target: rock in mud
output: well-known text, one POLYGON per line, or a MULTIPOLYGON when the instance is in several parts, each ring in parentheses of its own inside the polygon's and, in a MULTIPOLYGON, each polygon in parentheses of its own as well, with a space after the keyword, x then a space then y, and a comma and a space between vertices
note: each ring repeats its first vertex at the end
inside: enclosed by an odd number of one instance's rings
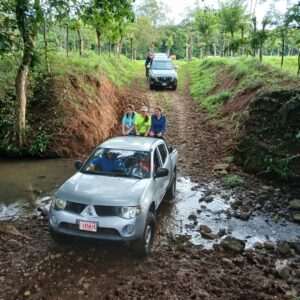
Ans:
POLYGON ((192 221, 196 221, 197 219, 197 215, 195 213, 191 213, 188 218, 188 220, 192 221))
POLYGON ((226 171, 228 170, 230 165, 228 164, 216 164, 213 168, 214 171, 221 171, 226 170, 226 171))
POLYGON ((272 242, 270 241, 266 241, 263 243, 263 247, 268 250, 274 250, 274 246, 272 242))
POLYGON ((300 210, 300 200, 296 199, 291 201, 290 200, 289 205, 290 207, 297 210, 300 210))
POLYGON ((214 199, 214 197, 212 196, 207 196, 203 198, 203 202, 204 201, 207 203, 209 203, 213 201, 214 199))
POLYGON ((282 255, 286 255, 290 254, 291 247, 290 246, 287 242, 283 242, 278 244, 276 249, 278 253, 282 255))
POLYGON ((213 240, 214 240, 218 239, 218 235, 208 232, 200 231, 202 237, 206 239, 213 240))
POLYGON ((298 253, 300 253, 300 242, 290 242, 287 244, 289 244, 292 249, 293 249, 298 253))
POLYGON ((295 215, 294 214, 292 218, 293 222, 300 223, 300 214, 296 214, 295 215))
POLYGON ((211 228, 206 225, 200 225, 199 229, 200 229, 201 232, 210 233, 212 232, 211 228))
POLYGON ((242 252, 245 248, 245 242, 234 237, 230 236, 228 236, 221 242, 221 246, 226 250, 229 250, 237 252, 242 252))
POLYGON ((224 237, 222 236, 226 235, 226 229, 222 228, 220 228, 218 234, 219 237, 224 237))
POLYGON ((291 268, 288 267, 284 267, 278 271, 278 273, 279 277, 283 279, 284 280, 288 280, 290 276, 291 272, 291 268))

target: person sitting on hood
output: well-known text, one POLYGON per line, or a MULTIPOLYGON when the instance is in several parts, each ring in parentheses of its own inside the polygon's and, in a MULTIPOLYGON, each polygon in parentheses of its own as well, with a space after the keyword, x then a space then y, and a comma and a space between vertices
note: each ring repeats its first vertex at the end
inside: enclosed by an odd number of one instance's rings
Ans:
POLYGON ((149 136, 152 137, 163 138, 166 128, 166 119, 165 115, 162 114, 162 110, 159 106, 155 108, 155 115, 154 113, 151 117, 151 126, 149 136))

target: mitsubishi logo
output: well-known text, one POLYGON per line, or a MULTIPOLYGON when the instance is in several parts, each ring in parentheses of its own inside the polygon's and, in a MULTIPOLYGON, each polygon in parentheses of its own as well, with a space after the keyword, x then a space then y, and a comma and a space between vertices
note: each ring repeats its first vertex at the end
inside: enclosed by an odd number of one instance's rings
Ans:
POLYGON ((91 216, 93 215, 92 208, 89 204, 87 214, 91 216))

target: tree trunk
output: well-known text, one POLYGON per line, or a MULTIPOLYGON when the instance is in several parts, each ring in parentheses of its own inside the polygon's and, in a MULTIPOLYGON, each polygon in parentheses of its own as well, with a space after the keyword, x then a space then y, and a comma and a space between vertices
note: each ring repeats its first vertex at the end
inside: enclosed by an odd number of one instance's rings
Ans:
POLYGON ((300 48, 298 51, 298 69, 297 76, 299 76, 300 74, 300 48))
POLYGON ((46 22, 44 19, 43 26, 43 34, 45 49, 45 62, 48 75, 49 73, 50 75, 50 67, 48 59, 48 46, 47 33, 46 22))
POLYGON ((130 37, 130 41, 131 51, 131 60, 133 61, 134 60, 134 56, 133 41, 133 37, 130 37))
POLYGON ((284 58, 285 42, 285 35, 283 29, 281 32, 281 33, 282 48, 281 49, 281 69, 283 66, 284 58))
POLYGON ((244 54, 244 28, 245 27, 241 26, 241 56, 245 55, 244 54))
POLYGON ((77 34, 78 34, 79 42, 79 55, 82 56, 83 54, 83 42, 82 35, 80 29, 81 28, 76 28, 77 34))
POLYGON ((68 58, 69 56, 69 27, 67 23, 66 25, 66 53, 68 58))
POLYGON ((109 57, 111 57, 112 46, 111 39, 109 39, 109 57))
POLYGON ((189 58, 189 44, 187 44, 186 47, 186 60, 190 59, 189 58))
POLYGON ((222 31, 221 36, 222 44, 221 57, 224 57, 225 53, 225 41, 224 34, 222 31))
MULTIPOLYGON (((16 5, 15 9, 17 24, 23 40, 23 54, 22 61, 19 67, 16 77, 15 81, 16 97, 15 116, 14 131, 14 141, 18 147, 22 147, 26 142, 25 130, 26 128, 26 111, 27 99, 26 92, 27 78, 30 64, 32 60, 34 51, 34 42, 37 34, 39 23, 37 18, 29 20, 28 11, 30 10, 30 6, 29 1, 16 1, 16 5), (31 29, 30 31, 29 23, 32 23, 31 29)), ((35 1, 36 9, 40 9, 39 1, 35 1)))
POLYGON ((118 57, 120 60, 120 56, 122 52, 123 40, 123 36, 121 36, 119 43, 119 48, 118 57))
POLYGON ((134 48, 134 60, 136 60, 137 52, 136 48, 135 50, 134 48))
POLYGON ((97 40, 97 51, 100 56, 101 53, 101 33, 99 28, 97 26, 96 30, 97 40))

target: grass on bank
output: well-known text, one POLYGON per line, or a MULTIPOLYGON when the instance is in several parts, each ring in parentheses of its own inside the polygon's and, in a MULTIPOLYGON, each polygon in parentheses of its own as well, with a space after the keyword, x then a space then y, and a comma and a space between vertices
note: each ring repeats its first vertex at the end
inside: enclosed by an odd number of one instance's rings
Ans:
POLYGON ((272 67, 272 65, 280 66, 280 57, 264 58, 269 63, 260 63, 258 59, 248 58, 244 57, 240 58, 229 58, 211 57, 203 60, 195 59, 188 63, 187 66, 191 80, 191 94, 194 99, 200 106, 208 111, 215 118, 225 102, 242 90, 247 89, 252 90, 261 87, 266 90, 271 90, 281 88, 285 88, 285 79, 290 77, 296 79, 296 75, 292 76, 292 73, 296 74, 297 62, 297 57, 292 57, 286 58, 286 68, 291 73, 287 73, 277 68, 272 67), (226 78, 222 78, 220 74, 227 74, 233 77, 237 84, 234 89, 223 90, 217 93, 212 90, 226 78))

